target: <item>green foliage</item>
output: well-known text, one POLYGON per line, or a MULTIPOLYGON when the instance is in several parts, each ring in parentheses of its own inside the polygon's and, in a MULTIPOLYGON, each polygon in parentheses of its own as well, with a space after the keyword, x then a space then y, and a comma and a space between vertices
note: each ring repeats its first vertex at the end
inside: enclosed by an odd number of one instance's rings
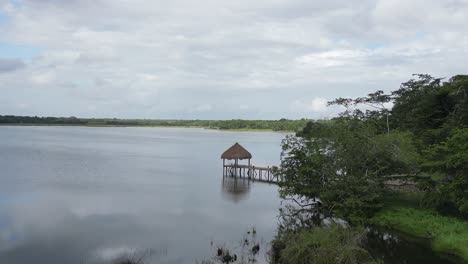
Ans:
POLYGON ((283 143, 284 156, 279 172, 284 180, 279 191, 283 198, 294 201, 296 205, 287 204, 281 212, 282 220, 280 232, 293 232, 290 238, 279 239, 276 258, 286 261, 281 263, 305 263, 300 260, 315 257, 318 242, 302 233, 293 233, 303 227, 309 227, 322 222, 324 218, 340 217, 353 224, 367 222, 400 230, 419 237, 430 238, 436 250, 462 256, 468 260, 468 224, 461 219, 440 215, 436 212, 468 217, 468 76, 455 76, 446 82, 428 75, 417 75, 416 79, 403 83, 399 89, 389 94, 379 91, 362 98, 338 98, 328 104, 342 105, 346 109, 339 117, 327 122, 310 122, 294 137, 286 138, 283 143), (402 177, 420 180, 419 186, 424 192, 415 204, 414 200, 395 203, 385 202, 388 195, 384 187, 388 178, 402 177), (393 108, 387 107, 388 103, 393 103, 393 108), (371 110, 361 110, 363 105, 371 110), (420 205, 430 206, 422 210, 420 205), (293 240, 300 241, 297 245, 293 240))
POLYGON ((395 120, 394 127, 398 127, 407 130, 421 134, 424 130, 438 128, 442 123, 441 116, 449 114, 444 111, 443 107, 439 107, 438 101, 443 100, 443 98, 436 98, 441 85, 441 79, 436 79, 428 75, 418 75, 419 79, 417 80, 412 79, 402 84, 399 90, 392 92, 395 96, 395 102, 392 111, 392 119, 395 120))
POLYGON ((428 75, 418 74, 416 78, 402 84, 399 89, 388 94, 378 91, 356 99, 346 98, 338 98, 328 104, 343 106, 346 110, 338 117, 326 123, 310 122, 297 135, 302 139, 287 139, 283 146, 288 155, 283 159, 281 172, 285 181, 281 190, 283 197, 298 195, 302 204, 319 197, 320 202, 314 204, 316 213, 339 216, 356 223, 370 216, 381 207, 383 177, 397 175, 402 176, 419 177, 421 181, 420 185, 426 192, 424 204, 434 206, 441 212, 468 216, 468 76, 460 75, 453 77, 446 82, 428 75), (363 112, 361 106, 365 106, 370 109, 363 112), (394 103, 391 109, 388 103, 394 103))
POLYGON ((425 203, 434 206, 440 211, 446 213, 458 213, 468 218, 468 128, 463 129, 454 129, 447 140, 438 144, 434 144, 424 151, 426 159, 426 161, 423 165, 427 171, 435 173, 442 173, 446 177, 439 182, 433 181, 429 187, 425 199, 425 203))
POLYGON ((393 131, 386 135, 381 134, 373 136, 372 141, 375 146, 373 149, 369 150, 371 155, 378 156, 375 161, 382 172, 382 176, 388 176, 394 174, 398 174, 402 175, 406 174, 411 175, 417 173, 421 157, 415 145, 412 134, 407 132, 394 131, 393 131))
POLYGON ((433 171, 442 171, 452 176, 456 177, 457 175, 461 175, 468 171, 468 128, 463 129, 454 129, 446 141, 436 144, 430 146, 425 152, 427 160, 424 165, 429 169, 433 171))
POLYGON ((392 110, 392 116, 399 129, 405 129, 415 134, 419 139, 419 148, 424 157, 421 167, 422 172, 429 175, 439 175, 443 177, 432 177, 432 180, 424 185, 427 192, 425 198, 425 204, 434 206, 439 212, 464 215, 468 217, 468 133, 468 76, 459 75, 452 77, 447 83, 441 83, 441 79, 437 79, 424 75, 418 80, 411 80, 403 84, 399 91, 394 92, 395 98, 395 104, 392 110))
POLYGON ((88 120, 79 119, 75 117, 40 117, 34 116, 36 117, 22 116, 14 116, 8 115, 4 116, 0 115, 0 124, 44 124, 42 125, 51 124, 62 125, 66 124, 73 125, 84 125, 88 123, 88 120))
POLYGON ((423 144, 428 145, 438 143, 446 139, 451 129, 456 128, 468 127, 468 76, 459 75, 452 77, 447 83, 442 83, 440 78, 434 78, 428 75, 416 75, 420 78, 416 80, 413 79, 402 84, 399 90, 393 92, 394 100, 394 104, 391 115, 392 127, 405 130, 412 132, 421 139, 423 144))
POLYGON ((68 118, 44 117, 10 116, 0 116, 0 124, 28 124, 51 125, 77 125, 100 126, 152 126, 175 127, 195 127, 226 130, 255 130, 290 131, 299 131, 306 125, 309 120, 305 119, 295 120, 282 119, 278 120, 242 120, 238 119, 228 120, 170 120, 136 119, 88 119, 72 117, 68 118))
POLYGON ((434 211, 429 209, 424 209, 397 204, 386 204, 383 210, 376 214, 369 222, 375 225, 389 227, 417 237, 427 238, 431 240, 433 249, 437 251, 442 252, 459 255, 468 261, 468 223, 457 218, 442 216, 438 214, 434 211))
POLYGON ((279 172, 284 180, 280 185, 280 192, 283 198, 298 196, 301 204, 313 204, 313 210, 326 217, 337 216, 354 223, 361 222, 372 215, 382 207, 381 200, 384 193, 383 183, 385 175, 400 173, 413 173, 417 168, 419 156, 412 142, 411 133, 393 131, 389 134, 377 134, 373 126, 359 120, 341 118, 329 123, 322 124, 314 122, 309 123, 302 133, 302 137, 288 137, 283 142, 284 157, 279 172), (319 202, 313 203, 317 197, 319 202))
POLYGON ((306 264, 310 263, 319 264, 336 264, 371 263, 375 263, 371 256, 362 246, 363 239, 365 238, 365 232, 363 229, 349 228, 334 224, 335 225, 318 227, 311 229, 304 229, 297 232, 285 234, 272 242, 271 257, 271 263, 284 264, 306 264))

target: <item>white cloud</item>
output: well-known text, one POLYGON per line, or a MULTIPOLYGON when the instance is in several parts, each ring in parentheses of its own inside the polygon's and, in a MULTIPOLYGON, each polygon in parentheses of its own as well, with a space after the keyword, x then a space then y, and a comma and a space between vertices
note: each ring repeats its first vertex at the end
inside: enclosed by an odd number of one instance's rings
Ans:
POLYGON ((325 67, 342 66, 354 63, 358 60, 363 58, 369 53, 365 51, 355 50, 331 50, 333 51, 320 52, 303 55, 303 56, 296 58, 298 62, 311 65, 318 67, 325 67))
POLYGON ((323 98, 319 98, 317 97, 312 100, 310 107, 314 112, 321 112, 325 110, 327 106, 327 100, 323 98))
POLYGON ((198 112, 202 113, 203 112, 207 112, 211 111, 213 107, 212 106, 211 104, 202 104, 198 105, 192 109, 192 112, 198 112))
POLYGON ((249 109, 249 105, 245 104, 241 104, 240 106, 239 104, 239 109, 241 110, 245 110, 249 109))
POLYGON ((44 85, 49 84, 56 79, 56 74, 52 71, 46 71, 44 72, 37 73, 31 76, 31 79, 33 83, 40 85, 44 85))
MULTIPOLYGON (((343 0, 317 1, 298 0, 288 1, 249 0, 227 1, 202 0, 195 3, 189 0, 167 1, 125 1, 103 0, 98 1, 24 0, 13 6, 10 1, 0 0, 0 8, 6 15, 7 22, 0 23, 0 42, 23 48, 37 49, 38 56, 27 53, 16 55, 0 50, 0 62, 4 56, 24 62, 24 66, 0 72, 0 89, 6 96, 1 100, 0 113, 60 116, 65 114, 77 116, 88 115, 88 105, 94 106, 93 115, 102 117, 147 118, 169 118, 182 116, 188 112, 196 113, 197 118, 220 118, 227 119, 252 116, 267 118, 281 118, 290 106, 282 106, 283 101, 292 102, 300 96, 304 98, 333 98, 341 96, 361 96, 378 89, 397 89, 400 83, 409 79, 412 73, 428 73, 442 78, 466 72, 468 37, 468 2, 464 0, 420 0, 410 1, 364 0, 357 3, 343 0), (36 87, 47 87, 48 96, 38 97, 36 87), (27 110, 17 112, 19 102, 31 105, 27 110), (214 104, 232 106, 219 111, 212 111, 214 104), (239 113, 240 103, 250 106, 239 113)), ((318 117, 323 105, 302 99, 296 103, 294 118, 299 118, 308 113, 318 117)))
POLYGON ((297 100, 293 101, 290 105, 290 109, 292 112, 307 113, 318 113, 323 112, 326 110, 327 106, 327 100, 324 98, 316 97, 309 101, 297 100))
POLYGON ((17 108, 22 109, 26 109, 30 107, 30 105, 28 104, 23 103, 19 103, 17 106, 17 108))
POLYGON ((34 63, 44 66, 51 65, 69 65, 75 63, 78 58, 79 60, 80 54, 80 52, 72 50, 47 50, 49 51, 44 51, 39 57, 35 58, 34 63))
POLYGON ((102 248, 95 251, 95 257, 99 259, 99 260, 108 261, 114 261, 118 258, 123 256, 130 255, 135 252, 135 249, 134 249, 127 247, 108 247, 106 248, 102 248))
POLYGON ((87 108, 88 111, 91 112, 95 112, 96 111, 96 107, 92 105, 88 105, 87 108))
POLYGON ((140 73, 139 76, 142 80, 147 81, 155 81, 159 79, 157 75, 153 74, 145 73, 140 73))
POLYGON ((4 11, 6 13, 11 13, 15 12, 16 8, 15 7, 12 3, 8 1, 9 2, 7 2, 0 6, 0 10, 4 11))

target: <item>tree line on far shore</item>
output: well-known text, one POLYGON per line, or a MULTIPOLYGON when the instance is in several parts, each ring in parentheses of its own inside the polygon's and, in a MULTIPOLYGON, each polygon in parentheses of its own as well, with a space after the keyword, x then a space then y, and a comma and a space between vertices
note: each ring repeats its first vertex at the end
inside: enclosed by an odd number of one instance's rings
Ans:
POLYGON ((66 117, 49 117, 27 116, 0 115, 0 124, 4 124, 55 125, 75 125, 98 126, 140 126, 185 127, 195 127, 215 129, 226 130, 261 130, 284 131, 300 131, 310 120, 306 119, 294 120, 287 119, 273 120, 243 120, 239 119, 225 120, 180 120, 158 119, 127 119, 105 118, 88 118, 66 117))

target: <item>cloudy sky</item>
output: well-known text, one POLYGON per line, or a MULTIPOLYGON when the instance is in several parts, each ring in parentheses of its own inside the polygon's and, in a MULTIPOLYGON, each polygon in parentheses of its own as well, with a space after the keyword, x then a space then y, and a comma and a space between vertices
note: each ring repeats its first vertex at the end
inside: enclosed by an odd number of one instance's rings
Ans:
POLYGON ((263 119, 298 118, 319 118, 332 116, 338 110, 326 108, 326 101, 338 97, 360 96, 377 89, 390 90, 397 89, 400 83, 409 79, 412 73, 428 73, 440 78, 468 72, 468 0, 364 0, 360 1, 338 0, 317 1, 307 0, 238 0, 232 1, 210 0, 173 0, 169 1, 131 0, 0 0, 0 114, 59 116, 136 118, 263 119))

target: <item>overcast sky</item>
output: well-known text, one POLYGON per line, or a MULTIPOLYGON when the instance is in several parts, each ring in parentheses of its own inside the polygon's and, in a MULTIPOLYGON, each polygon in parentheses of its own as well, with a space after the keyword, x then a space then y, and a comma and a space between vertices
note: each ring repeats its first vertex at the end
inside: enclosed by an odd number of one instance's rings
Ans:
POLYGON ((302 0, 184 0, 156 1, 144 0, 0 0, 0 114, 60 116, 136 118, 233 119, 325 118, 334 115, 337 110, 326 108, 326 101, 339 97, 361 96, 378 89, 387 91, 397 89, 400 83, 410 79, 412 73, 428 73, 440 78, 468 72, 468 0, 328 0, 324 1, 302 0))

